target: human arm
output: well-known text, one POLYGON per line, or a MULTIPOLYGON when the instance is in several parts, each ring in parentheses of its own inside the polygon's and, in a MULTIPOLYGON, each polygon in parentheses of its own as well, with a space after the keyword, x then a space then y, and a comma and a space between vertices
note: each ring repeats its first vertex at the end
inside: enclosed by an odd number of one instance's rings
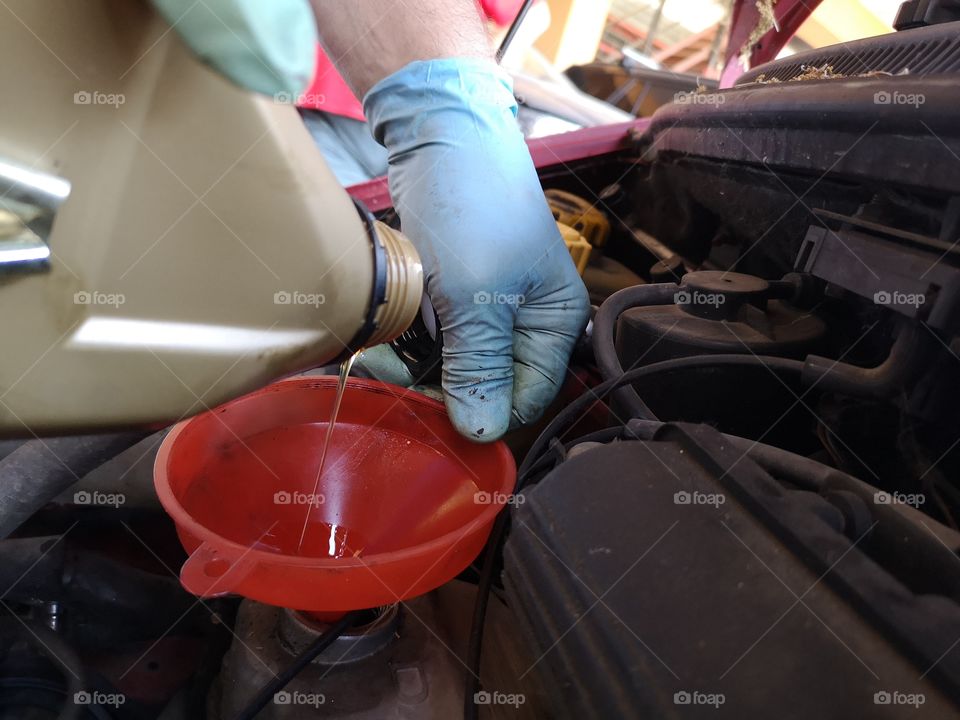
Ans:
MULTIPOLYGON (((409 4, 394 0, 314 0, 313 6, 324 45, 348 82, 361 97, 372 131, 390 154, 390 188, 404 231, 416 245, 424 264, 426 289, 439 316, 444 335, 443 382, 445 401, 453 423, 462 433, 478 441, 497 439, 511 426, 536 420, 555 396, 563 380, 570 353, 585 324, 590 310, 586 292, 546 205, 535 169, 517 123, 511 77, 496 65, 475 0, 424 0, 409 4)), ((280 44, 301 37, 303 30, 278 29, 281 36, 272 40, 262 29, 276 26, 277 16, 258 25, 255 14, 273 15, 283 9, 294 17, 293 0, 253 4, 254 0, 207 0, 215 18, 201 14, 198 29, 191 26, 196 8, 179 17, 176 5, 189 0, 158 0, 197 53, 236 82, 264 92, 272 73, 285 92, 297 75, 276 70, 298 65, 280 44), (263 44, 263 52, 239 62, 237 55, 263 44), (250 9, 251 15, 223 8, 235 4, 250 9), (232 27, 220 21, 226 17, 240 22, 232 27), (258 84, 243 80, 249 72, 258 84)))

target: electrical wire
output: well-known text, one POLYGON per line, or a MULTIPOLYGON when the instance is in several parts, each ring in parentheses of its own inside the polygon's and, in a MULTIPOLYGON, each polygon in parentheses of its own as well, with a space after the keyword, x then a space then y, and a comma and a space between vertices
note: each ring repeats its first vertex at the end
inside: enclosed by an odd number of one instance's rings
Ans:
POLYGON ((235 716, 234 720, 252 720, 272 701, 276 693, 280 692, 284 687, 350 627, 354 624, 361 615, 362 611, 350 611, 317 638, 278 675, 263 686, 241 711, 235 716))

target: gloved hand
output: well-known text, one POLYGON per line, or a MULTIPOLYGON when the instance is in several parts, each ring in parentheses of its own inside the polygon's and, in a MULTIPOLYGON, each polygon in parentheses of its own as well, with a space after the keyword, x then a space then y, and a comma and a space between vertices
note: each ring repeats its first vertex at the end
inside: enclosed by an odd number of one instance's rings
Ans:
POLYGON ((271 96, 287 96, 291 102, 311 83, 316 63, 317 32, 314 13, 307 0, 153 0, 154 6, 200 58, 238 85, 271 96))
MULTIPOLYGON (((554 397, 563 379, 569 355, 588 318, 588 297, 548 210, 532 162, 515 121, 516 107, 509 77, 489 60, 450 59, 413 63, 378 83, 365 97, 365 109, 376 136, 389 150, 391 189, 405 230, 423 258, 428 293, 439 315, 445 335, 443 384, 447 408, 456 427, 467 436, 485 442, 498 438, 510 425, 535 421, 554 397)), ((203 0, 153 0, 156 7, 200 57, 237 84, 270 95, 299 93, 311 80, 315 62, 316 28, 308 0, 203 0)))
POLYGON ((563 380, 570 352, 588 320, 588 296, 549 210, 525 142, 516 122, 517 109, 510 77, 490 60, 466 58, 414 62, 376 84, 364 98, 364 110, 376 138, 387 147, 390 156, 389 185, 404 231, 417 247, 424 265, 426 289, 439 316, 444 334, 443 385, 446 405, 452 421, 461 433, 480 442, 498 439, 510 426, 536 420, 555 396, 563 380))

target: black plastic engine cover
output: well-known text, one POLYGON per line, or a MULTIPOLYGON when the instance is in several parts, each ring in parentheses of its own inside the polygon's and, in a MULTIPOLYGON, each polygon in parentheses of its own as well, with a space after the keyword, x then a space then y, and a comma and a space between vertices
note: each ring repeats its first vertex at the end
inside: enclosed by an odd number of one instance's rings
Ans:
MULTIPOLYGON (((504 579, 511 605, 539 658, 529 672, 539 672, 554 694, 556 716, 583 718, 895 718, 905 717, 944 718, 960 717, 960 605, 945 594, 917 595, 869 557, 884 514, 876 513, 866 532, 850 526, 842 507, 813 492, 788 489, 727 443, 720 434, 705 426, 665 425, 653 441, 623 441, 590 449, 566 461, 528 492, 515 511, 504 557, 504 579)), ((909 547, 909 539, 900 534, 893 543, 909 547)))

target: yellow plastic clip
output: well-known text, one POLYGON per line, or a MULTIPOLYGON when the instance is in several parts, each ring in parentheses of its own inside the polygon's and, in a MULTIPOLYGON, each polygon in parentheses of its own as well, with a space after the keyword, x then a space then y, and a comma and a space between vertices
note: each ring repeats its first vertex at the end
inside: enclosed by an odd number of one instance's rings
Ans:
POLYGON ((568 225, 558 221, 557 225, 563 239, 575 263, 579 274, 582 276, 589 260, 592 248, 591 244, 576 230, 568 225))
POLYGON ((606 244, 610 231, 610 224, 605 214, 593 203, 584 198, 562 190, 552 189, 544 191, 555 220, 569 226, 580 233, 593 247, 601 248, 606 244))

